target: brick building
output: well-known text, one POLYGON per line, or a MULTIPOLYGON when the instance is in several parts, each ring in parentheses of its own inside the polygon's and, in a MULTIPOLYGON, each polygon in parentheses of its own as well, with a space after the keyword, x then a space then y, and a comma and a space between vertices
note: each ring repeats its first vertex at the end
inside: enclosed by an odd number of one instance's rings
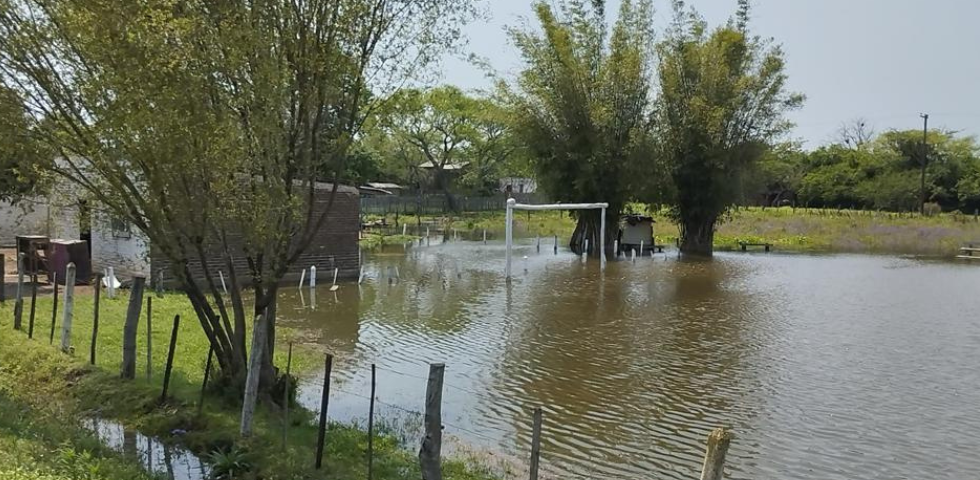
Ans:
MULTIPOLYGON (((335 267, 339 270, 337 278, 346 279, 358 278, 360 269, 359 234, 360 228, 360 206, 358 190, 354 187, 340 186, 332 207, 323 226, 314 238, 310 245, 287 274, 283 281, 298 280, 303 270, 315 265, 321 279, 331 278, 335 267)), ((146 268, 141 273, 156 282, 162 272, 165 279, 172 278, 171 263, 149 245, 146 268)), ((314 206, 314 217, 323 212, 327 205, 333 185, 319 182, 316 186, 317 194, 314 206)), ((243 286, 249 283, 247 261, 240 255, 233 255, 236 269, 243 286)), ((215 255, 209 257, 208 265, 213 274, 226 269, 223 257, 216 251, 215 255)), ((197 277, 203 277, 200 267, 200 262, 191 260, 190 267, 197 277)), ((229 238, 232 250, 240 250, 233 238, 229 238)))

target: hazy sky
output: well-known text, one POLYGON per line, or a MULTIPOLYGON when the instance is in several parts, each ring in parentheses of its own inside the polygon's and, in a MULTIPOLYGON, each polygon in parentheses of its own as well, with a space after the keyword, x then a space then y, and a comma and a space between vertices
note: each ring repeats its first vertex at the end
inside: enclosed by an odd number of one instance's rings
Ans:
MULTIPOLYGON (((751 28, 759 35, 774 38, 786 51, 790 88, 808 95, 805 106, 790 117, 798 124, 792 136, 806 140, 810 148, 830 141, 842 122, 862 116, 878 131, 923 127, 919 112, 930 113, 930 125, 979 135, 980 129, 980 0, 755 0, 751 28)), ((488 0, 490 22, 469 27, 470 44, 466 51, 486 59, 504 77, 520 69, 520 61, 503 28, 522 24, 531 14, 531 0, 488 0)), ((461 60, 449 59, 444 64, 444 81, 470 89, 487 87, 490 83, 482 72, 461 60)), ((734 12, 736 0, 689 0, 713 26, 722 23, 734 12)), ((662 31, 670 14, 668 2, 656 1, 658 31, 662 31)), ((619 0, 609 0, 607 10, 610 17, 618 10, 619 0)))

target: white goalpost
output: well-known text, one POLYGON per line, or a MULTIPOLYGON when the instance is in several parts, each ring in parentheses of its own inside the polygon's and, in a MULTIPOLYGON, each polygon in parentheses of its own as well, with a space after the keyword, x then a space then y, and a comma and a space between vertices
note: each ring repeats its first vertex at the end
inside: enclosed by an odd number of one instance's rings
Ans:
POLYGON ((605 231, 607 203, 558 204, 545 204, 541 205, 519 204, 512 198, 507 200, 506 207, 506 226, 505 230, 506 244, 506 278, 511 279, 512 265, 513 229, 514 210, 534 211, 557 210, 582 210, 601 209, 599 249, 600 247, 600 262, 601 268, 605 267, 606 260, 605 251, 605 231))

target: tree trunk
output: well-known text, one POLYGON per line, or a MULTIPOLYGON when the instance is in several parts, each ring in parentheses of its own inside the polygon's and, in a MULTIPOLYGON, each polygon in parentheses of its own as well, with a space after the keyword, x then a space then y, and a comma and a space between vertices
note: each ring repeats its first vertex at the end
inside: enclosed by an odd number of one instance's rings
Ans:
POLYGON ((713 256, 713 239, 714 235, 715 219, 695 218, 683 220, 681 225, 682 229, 681 253, 685 255, 708 257, 713 256))
POLYGON ((278 372, 273 363, 275 350, 276 320, 278 289, 278 283, 267 287, 256 303, 254 315, 263 315, 266 319, 264 323, 266 329, 265 342, 265 348, 261 364, 261 392, 265 394, 273 391, 278 381, 278 372))
MULTIPOLYGON (((582 255, 586 238, 589 240, 589 250, 591 255, 598 256, 600 250, 597 246, 600 240, 599 225, 601 221, 601 210, 583 210, 578 212, 576 227, 570 239, 569 246, 574 253, 582 255)), ((609 208, 606 213, 606 222, 605 247, 607 254, 611 254, 613 243, 618 236, 620 211, 609 208)))

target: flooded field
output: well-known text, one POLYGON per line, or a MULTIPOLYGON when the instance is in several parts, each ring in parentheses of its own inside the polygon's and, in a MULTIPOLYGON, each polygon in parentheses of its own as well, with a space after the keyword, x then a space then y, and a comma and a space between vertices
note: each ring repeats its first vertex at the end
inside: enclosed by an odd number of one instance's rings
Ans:
MULTIPOLYGON (((558 478, 696 478, 706 436, 713 427, 730 426, 738 433, 729 456, 730 478, 896 479, 976 478, 980 463, 974 452, 980 448, 980 267, 971 265, 885 256, 807 256, 772 254, 722 254, 707 262, 681 261, 672 253, 630 261, 611 261, 602 273, 597 259, 585 263, 570 253, 553 254, 550 243, 538 252, 530 242, 516 249, 513 282, 504 282, 504 245, 470 241, 392 249, 367 256, 364 285, 345 284, 332 293, 325 280, 313 299, 309 290, 286 289, 279 313, 281 320, 335 355, 331 418, 362 421, 367 416, 371 363, 377 363, 379 412, 388 426, 416 443, 429 362, 446 363, 445 432, 493 459, 521 464, 528 457, 532 408, 545 408, 542 469, 558 478)), ((310 377, 301 388, 301 401, 313 410, 319 403, 320 380, 310 377)))

